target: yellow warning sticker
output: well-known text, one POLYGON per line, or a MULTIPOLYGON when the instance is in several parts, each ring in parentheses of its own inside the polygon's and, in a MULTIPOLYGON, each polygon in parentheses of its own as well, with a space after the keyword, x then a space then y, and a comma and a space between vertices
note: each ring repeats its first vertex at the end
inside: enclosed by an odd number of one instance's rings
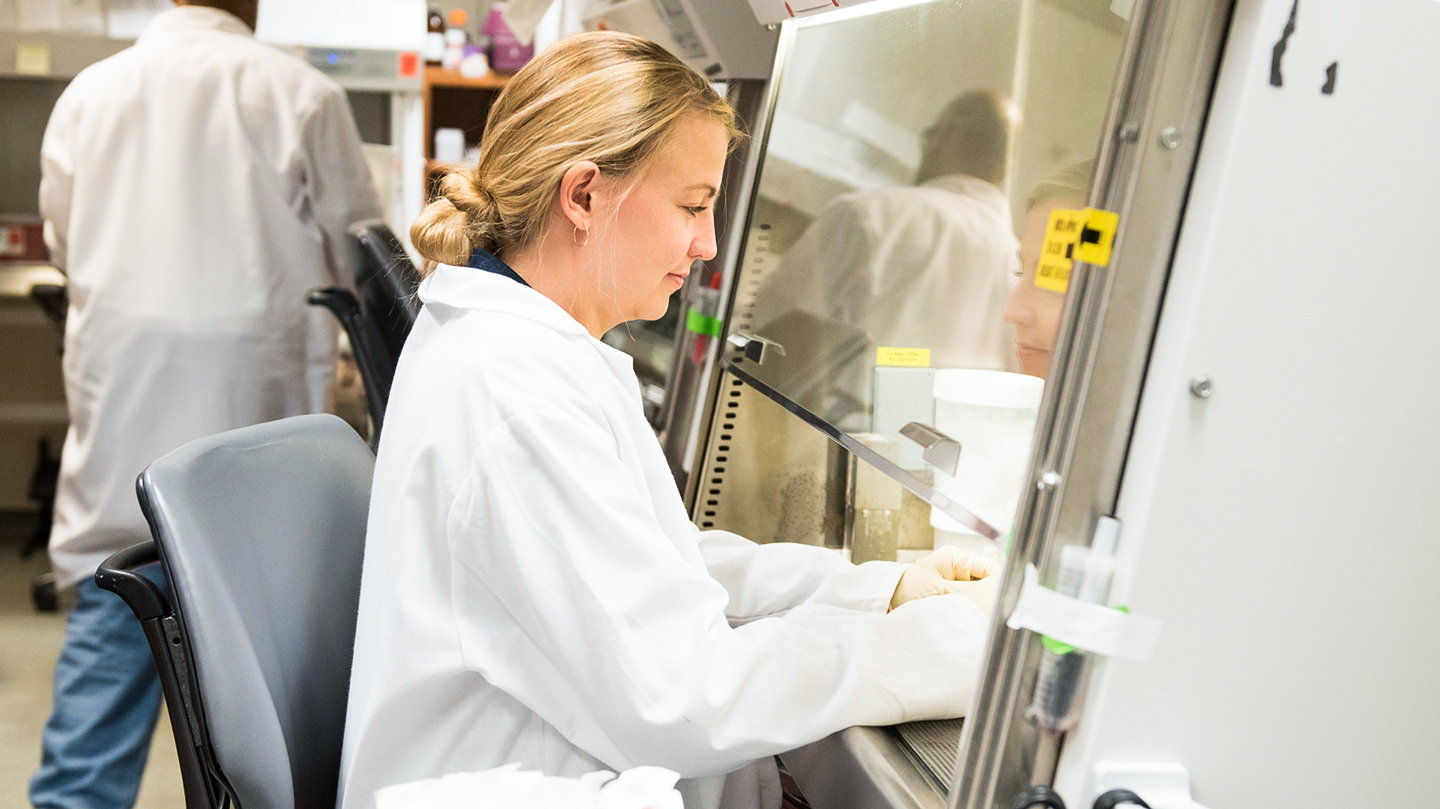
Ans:
POLYGON ((1076 260, 1099 266, 1106 266, 1109 262, 1115 236, 1118 229, 1118 214, 1098 209, 1088 208, 1083 210, 1055 209, 1051 211, 1037 268, 1035 286, 1063 293, 1067 290, 1070 273, 1076 260))
POLYGON ((930 350, 923 348, 878 347, 876 364, 880 366, 901 367, 930 367, 930 350))
POLYGON ((1051 211, 1043 242, 1035 279, 1035 286, 1063 293, 1068 287, 1069 276, 1073 265, 1073 252, 1084 223, 1085 211, 1055 208, 1051 211))
POLYGON ((1088 207, 1085 211, 1085 221, 1080 233, 1074 258, 1096 266, 1106 266, 1110 259, 1111 251, 1118 226, 1119 217, 1117 213, 1088 207))

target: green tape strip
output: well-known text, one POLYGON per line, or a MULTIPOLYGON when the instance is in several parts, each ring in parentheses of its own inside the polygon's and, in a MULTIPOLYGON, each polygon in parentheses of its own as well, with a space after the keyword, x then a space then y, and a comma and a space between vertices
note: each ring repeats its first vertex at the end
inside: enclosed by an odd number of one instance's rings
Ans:
POLYGON ((1048 650, 1058 655, 1065 655, 1075 651, 1077 647, 1054 639, 1048 636, 1041 635, 1041 639, 1042 645, 1048 650))
MULTIPOLYGON (((1070 653, 1076 651, 1077 647, 1052 638, 1048 636, 1042 635, 1041 640, 1042 645, 1048 650, 1058 655, 1065 655, 1070 653)), ((1118 611, 1128 614, 1130 612, 1127 606, 1122 606, 1113 607, 1118 611)))
POLYGON ((692 309, 687 313, 686 326, 688 331, 712 337, 719 337, 722 332, 722 323, 720 319, 712 316, 707 316, 696 310, 692 309))

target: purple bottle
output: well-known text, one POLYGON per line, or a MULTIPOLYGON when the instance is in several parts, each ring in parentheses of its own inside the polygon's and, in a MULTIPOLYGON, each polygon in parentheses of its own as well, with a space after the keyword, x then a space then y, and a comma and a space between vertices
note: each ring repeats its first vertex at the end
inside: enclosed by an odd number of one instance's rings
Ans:
POLYGON ((490 37, 491 47, 490 65, 493 69, 501 71, 517 71, 534 56, 534 43, 528 44, 521 43, 502 19, 502 14, 509 6, 504 2, 497 2, 492 7, 482 28, 482 33, 490 37))

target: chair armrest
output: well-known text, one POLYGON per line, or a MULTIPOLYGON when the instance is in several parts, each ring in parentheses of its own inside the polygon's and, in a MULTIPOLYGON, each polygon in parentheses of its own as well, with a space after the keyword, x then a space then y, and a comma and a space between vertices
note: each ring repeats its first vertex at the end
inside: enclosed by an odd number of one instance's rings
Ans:
POLYGON ((333 313, 347 333, 364 388, 373 428, 372 449, 377 445, 395 369, 395 362, 389 358, 377 325, 363 315, 360 304, 354 293, 342 286, 311 289, 306 300, 313 306, 323 306, 333 313))
POLYGON ((101 563, 95 575, 95 583, 99 588, 117 593, 141 622, 171 614, 171 608, 161 586, 135 571, 142 566, 160 561, 158 549, 153 540, 134 545, 114 554, 101 563))
POLYGON ((313 306, 322 306, 331 310, 340 321, 344 324, 360 317, 361 312, 358 299, 352 291, 343 287, 323 287, 310 290, 307 296, 307 303, 313 306))

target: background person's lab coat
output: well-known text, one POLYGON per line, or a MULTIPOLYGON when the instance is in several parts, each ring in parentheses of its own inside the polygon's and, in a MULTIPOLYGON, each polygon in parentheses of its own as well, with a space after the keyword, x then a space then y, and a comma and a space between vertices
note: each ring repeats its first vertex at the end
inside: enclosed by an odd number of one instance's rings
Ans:
POLYGON ((328 312, 306 306, 304 293, 314 286, 351 282, 354 267, 346 226, 381 213, 343 89, 301 61, 254 40, 248 27, 229 13, 202 7, 180 7, 158 15, 132 47, 81 72, 58 100, 43 139, 40 203, 53 256, 68 274, 70 302, 63 363, 71 424, 63 453, 50 551, 60 587, 88 576, 107 555, 150 537, 134 494, 134 479, 150 461, 197 437, 281 417, 320 411, 333 369, 333 329, 328 312))
POLYGON ((994 184, 967 175, 950 173, 916 186, 861 190, 835 198, 784 255, 774 275, 766 280, 755 299, 755 320, 764 336, 765 325, 797 309, 869 335, 870 349, 854 367, 840 370, 834 383, 862 402, 868 401, 875 347, 930 348, 933 367, 1013 370, 1014 331, 1001 318, 1019 264, 1008 199, 994 184))
POLYGON ((578 322, 542 294, 497 274, 442 265, 420 287, 423 310, 401 357, 378 457, 370 513, 342 767, 342 809, 371 809, 377 787, 514 762, 561 777, 653 764, 679 771, 687 809, 774 809, 781 799, 772 756, 851 726, 963 715, 975 687, 989 621, 973 602, 956 595, 920 599, 885 614, 903 566, 879 561, 853 567, 832 550, 788 543, 759 545, 724 531, 698 531, 688 518, 656 438, 646 421, 631 358, 591 337, 578 322))

